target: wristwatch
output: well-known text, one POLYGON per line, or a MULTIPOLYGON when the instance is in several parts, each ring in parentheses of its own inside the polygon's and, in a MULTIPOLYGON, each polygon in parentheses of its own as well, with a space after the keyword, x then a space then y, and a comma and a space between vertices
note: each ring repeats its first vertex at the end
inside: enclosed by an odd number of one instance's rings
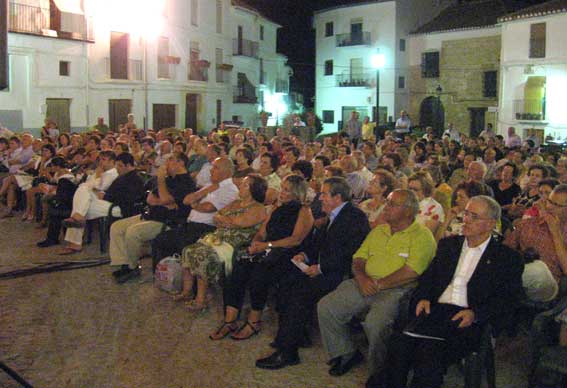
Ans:
POLYGON ((268 249, 272 249, 273 247, 273 246, 272 242, 268 242, 268 249))

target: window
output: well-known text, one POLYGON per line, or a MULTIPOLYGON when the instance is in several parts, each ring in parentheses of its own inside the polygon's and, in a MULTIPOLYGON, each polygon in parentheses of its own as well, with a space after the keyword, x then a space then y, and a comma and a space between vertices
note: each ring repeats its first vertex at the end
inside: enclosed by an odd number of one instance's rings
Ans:
POLYGON ((497 71, 486 71, 485 73, 484 71, 483 82, 483 96, 486 97, 490 97, 494 98, 497 97, 497 71))
POLYGON ((322 115, 323 119, 323 123, 331 124, 334 123, 334 111, 332 110, 323 110, 322 115))
POLYGON ((260 58, 259 61, 259 83, 261 84, 265 84, 266 80, 266 75, 264 71, 264 63, 262 58, 260 58))
POLYGON ((160 78, 166 79, 170 78, 170 69, 168 61, 169 51, 169 39, 166 37, 159 37, 158 42, 158 59, 157 57, 158 65, 158 73, 157 77, 160 78))
POLYGON ((216 48, 215 51, 216 71, 216 82, 222 82, 226 81, 224 78, 224 72, 222 68, 219 66, 223 65, 223 49, 221 48, 216 48))
POLYGON ((405 52, 406 48, 406 40, 404 39, 400 39, 399 44, 399 51, 401 52, 405 52))
POLYGON ((128 56, 129 36, 127 33, 117 32, 111 31, 110 50, 110 79, 128 79, 128 66, 129 60, 128 56))
POLYGON ((333 22, 327 22, 325 25, 325 37, 329 37, 334 35, 334 27, 333 22))
POLYGON ((422 78, 439 78, 439 52, 428 52, 426 53, 422 53, 422 60, 421 64, 422 78))
POLYGON ((531 24, 530 29, 530 47, 529 58, 545 58, 546 54, 546 23, 537 23, 535 24, 531 24))
POLYGON ((260 25, 259 34, 259 38, 262 42, 264 39, 264 26, 262 25, 260 25))
POLYGON ((325 66, 324 75, 333 75, 333 60, 329 60, 325 61, 325 66))
POLYGON ((222 34, 223 15, 222 10, 223 12, 223 0, 217 0, 216 5, 216 32, 220 34, 221 32, 222 34))
POLYGON ((398 79, 398 88, 401 89, 405 89, 405 77, 403 76, 399 76, 398 79))
POLYGON ((60 61, 59 64, 59 75, 62 76, 69 76, 70 74, 70 62, 66 61, 60 61))
POLYGON ((190 15, 191 25, 196 26, 198 26, 198 0, 191 0, 191 13, 190 15))

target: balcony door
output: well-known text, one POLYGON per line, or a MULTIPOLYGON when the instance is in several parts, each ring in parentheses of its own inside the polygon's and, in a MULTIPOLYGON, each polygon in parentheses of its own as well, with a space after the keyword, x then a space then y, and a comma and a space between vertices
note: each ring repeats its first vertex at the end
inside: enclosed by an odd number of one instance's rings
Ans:
POLYGON ((111 130, 117 131, 120 124, 123 124, 127 122, 127 117, 131 111, 132 104, 132 100, 128 99, 110 99, 109 102, 109 125, 111 130))
POLYGON ((352 83, 361 80, 363 77, 363 63, 362 58, 352 58, 350 61, 350 82, 352 83))
POLYGON ((360 44, 362 43, 363 31, 363 26, 362 22, 358 21, 352 21, 351 24, 351 40, 353 44, 360 44))
POLYGON ((488 109, 484 107, 482 108, 468 108, 470 117, 470 137, 477 137, 484 128, 485 126, 485 114, 488 109))
POLYGON ((51 119, 57 123, 58 127, 61 132, 69 132, 71 127, 70 120, 70 107, 71 99, 55 99, 47 98, 46 101, 47 108, 46 111, 46 117, 51 119))
POLYGON ((176 128, 176 105, 172 104, 153 104, 153 129, 156 131, 166 128, 176 128))
POLYGON ((198 119, 198 106, 199 94, 186 94, 186 105, 185 124, 185 128, 192 128, 195 134, 198 129, 197 127, 198 119))
POLYGON ((111 31, 110 52, 110 73, 111 79, 128 79, 128 56, 129 38, 129 34, 120 32, 115 32, 111 31))

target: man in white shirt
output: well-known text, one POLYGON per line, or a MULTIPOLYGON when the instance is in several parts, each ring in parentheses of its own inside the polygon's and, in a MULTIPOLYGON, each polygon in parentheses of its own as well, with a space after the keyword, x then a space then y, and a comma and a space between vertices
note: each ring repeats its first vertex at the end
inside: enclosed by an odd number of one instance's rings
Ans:
POLYGON ((152 251, 155 263, 164 257, 181 252, 185 246, 195 243, 201 237, 206 234, 215 230, 213 219, 214 215, 220 210, 238 198, 239 191, 232 181, 234 167, 232 162, 227 157, 219 158, 215 158, 210 171, 212 184, 198 191, 187 195, 182 202, 186 205, 191 205, 192 209, 188 216, 187 223, 181 227, 163 232, 152 241, 152 251))
POLYGON ((518 253, 495 240, 491 235, 501 215, 500 205, 493 199, 486 196, 472 197, 466 207, 463 230, 463 235, 444 239, 439 242, 437 253, 428 270, 421 276, 413 300, 418 303, 410 308, 410 323, 402 333, 395 334, 389 347, 386 365, 378 374, 372 375, 366 387, 406 387, 409 370, 413 367, 414 375, 411 387, 423 387, 434 388, 442 386, 444 372, 447 366, 459 360, 478 348, 483 325, 489 322, 496 331, 505 327, 522 295, 521 275, 523 270, 523 261, 518 253))
POLYGON ((211 174, 212 164, 214 160, 220 157, 222 150, 220 146, 215 144, 211 144, 207 146, 206 156, 208 161, 204 164, 202 166, 200 170, 197 174, 195 180, 198 188, 202 188, 211 185, 211 174))
POLYGON ((455 128, 453 123, 449 123, 448 127, 443 134, 444 138, 446 135, 451 140, 453 140, 460 143, 461 141, 461 135, 459 131, 455 128))
POLYGON ((505 143, 506 147, 511 148, 521 147, 522 145, 522 139, 516 134, 515 133, 515 128, 513 127, 509 127, 508 130, 508 136, 505 143))

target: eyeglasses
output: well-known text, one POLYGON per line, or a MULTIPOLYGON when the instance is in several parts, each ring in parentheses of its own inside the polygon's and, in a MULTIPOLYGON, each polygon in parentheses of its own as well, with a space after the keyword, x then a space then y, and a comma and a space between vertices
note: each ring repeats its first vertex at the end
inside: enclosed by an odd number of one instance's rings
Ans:
POLYGON ((487 217, 483 217, 477 214, 471 212, 467 210, 465 210, 464 213, 464 218, 467 218, 474 222, 478 221, 482 221, 491 220, 493 219, 487 217))

